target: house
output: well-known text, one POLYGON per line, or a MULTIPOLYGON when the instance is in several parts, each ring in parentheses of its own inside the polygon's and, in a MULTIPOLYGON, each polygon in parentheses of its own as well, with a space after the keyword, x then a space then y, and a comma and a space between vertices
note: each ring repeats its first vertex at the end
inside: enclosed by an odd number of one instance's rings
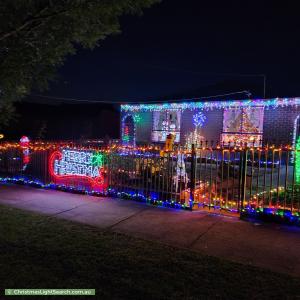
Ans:
POLYGON ((300 135, 300 98, 276 98, 274 99, 251 99, 227 101, 195 101, 187 100, 177 101, 173 103, 141 104, 127 104, 121 105, 121 136, 123 144, 130 145, 156 143, 164 143, 168 134, 171 133, 175 136, 175 143, 186 145, 203 143, 220 142, 226 145, 234 143, 247 143, 252 145, 259 146, 267 142, 272 142, 295 145, 297 140, 300 135))

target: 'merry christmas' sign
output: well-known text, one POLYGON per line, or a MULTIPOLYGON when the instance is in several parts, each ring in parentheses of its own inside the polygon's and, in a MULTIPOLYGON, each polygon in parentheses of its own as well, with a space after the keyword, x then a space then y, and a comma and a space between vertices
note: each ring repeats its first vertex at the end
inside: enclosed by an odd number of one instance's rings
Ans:
POLYGON ((76 179, 80 179, 80 183, 84 182, 89 185, 92 189, 103 188, 104 186, 104 178, 103 157, 103 153, 94 151, 81 150, 69 149, 63 149, 60 151, 56 151, 51 154, 49 162, 49 169, 51 177, 55 181, 59 181, 59 183, 69 185, 71 184, 76 185, 76 179))

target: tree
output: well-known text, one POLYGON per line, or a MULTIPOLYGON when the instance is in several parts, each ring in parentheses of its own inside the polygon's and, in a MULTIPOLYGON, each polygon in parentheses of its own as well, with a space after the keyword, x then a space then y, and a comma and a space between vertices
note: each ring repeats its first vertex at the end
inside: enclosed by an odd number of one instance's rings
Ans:
POLYGON ((119 17, 124 14, 141 14, 143 9, 161 0, 31 0, 0 0, 0 126, 7 123, 13 112, 13 103, 30 93, 34 87, 40 90, 47 89, 49 80, 55 78, 55 70, 64 62, 66 55, 76 53, 76 47, 81 46, 87 48, 99 47, 99 42, 105 39, 108 35, 120 33, 119 17))

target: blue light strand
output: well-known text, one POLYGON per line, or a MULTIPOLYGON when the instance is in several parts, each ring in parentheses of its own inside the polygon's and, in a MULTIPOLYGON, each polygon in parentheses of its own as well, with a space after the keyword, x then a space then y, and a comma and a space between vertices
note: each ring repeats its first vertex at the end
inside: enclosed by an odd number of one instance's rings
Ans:
MULTIPOLYGON (((156 194, 152 193, 151 197, 147 197, 139 192, 134 191, 120 192, 112 188, 108 188, 107 191, 90 191, 71 186, 61 185, 57 185, 53 183, 45 184, 38 180, 27 179, 23 177, 0 177, 0 183, 9 183, 27 185, 38 188, 50 189, 79 194, 84 194, 94 196, 114 197, 133 200, 157 206, 179 209, 192 210, 193 203, 190 199, 190 205, 178 203, 174 201, 168 200, 165 201, 159 200, 156 194)), ((257 219, 267 220, 294 225, 300 226, 300 213, 298 212, 292 214, 291 211, 287 210, 272 208, 261 208, 245 207, 241 212, 241 217, 249 217, 257 219)), ((237 209, 226 209, 218 205, 199 203, 194 203, 200 207, 212 208, 215 210, 224 210, 235 213, 239 213, 237 209)))
POLYGON ((300 98, 276 98, 272 99, 251 99, 239 100, 217 101, 211 101, 207 102, 199 100, 198 102, 185 102, 191 99, 182 99, 183 102, 175 103, 168 103, 146 104, 127 104, 121 105, 121 111, 124 112, 150 111, 171 110, 193 110, 197 109, 204 110, 221 109, 226 108, 245 107, 262 106, 268 109, 271 108, 290 106, 296 106, 300 105, 300 98))
POLYGON ((45 184, 38 180, 33 180, 22 177, 0 177, 0 182, 5 183, 11 183, 16 184, 27 185, 38 188, 50 189, 80 194, 85 194, 93 196, 103 196, 120 198, 125 199, 130 199, 135 200, 141 202, 145 202, 149 204, 165 207, 175 208, 179 209, 191 209, 190 205, 183 204, 170 200, 162 201, 157 199, 157 196, 152 195, 152 197, 147 197, 142 194, 133 191, 121 192, 111 188, 109 188, 105 191, 100 192, 98 191, 90 191, 76 187, 69 186, 63 185, 57 185, 53 183, 45 184))
POLYGON ((260 219, 264 221, 273 221, 281 223, 286 223, 288 224, 300 226, 300 214, 297 212, 292 214, 290 210, 279 209, 273 208, 255 208, 247 207, 242 210, 241 215, 243 217, 249 217, 251 218, 260 219))

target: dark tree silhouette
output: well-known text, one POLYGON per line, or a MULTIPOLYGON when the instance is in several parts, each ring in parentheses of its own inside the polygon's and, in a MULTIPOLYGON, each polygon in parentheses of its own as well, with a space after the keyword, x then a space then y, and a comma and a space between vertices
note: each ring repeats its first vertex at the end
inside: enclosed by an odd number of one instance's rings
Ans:
POLYGON ((119 33, 120 31, 119 17, 124 14, 141 14, 143 8, 149 7, 160 0, 30 0, 1 0, 0 5, 0 126, 7 123, 13 112, 13 102, 29 94, 32 88, 45 89, 48 85, 48 81, 54 78, 56 68, 63 64, 66 55, 75 53, 78 45, 88 48, 99 46, 99 42, 109 35, 119 33))

